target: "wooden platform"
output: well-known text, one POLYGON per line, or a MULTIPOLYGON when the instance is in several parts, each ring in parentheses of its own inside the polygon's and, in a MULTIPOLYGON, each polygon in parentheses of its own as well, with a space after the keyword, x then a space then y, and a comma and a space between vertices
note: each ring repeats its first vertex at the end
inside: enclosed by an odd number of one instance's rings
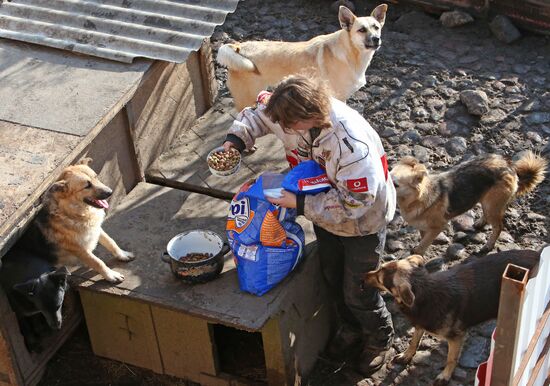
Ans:
POLYGON ((236 174, 229 177, 219 177, 211 174, 206 163, 206 156, 212 149, 222 144, 226 136, 227 131, 234 119, 235 112, 229 99, 222 100, 199 119, 192 129, 179 136, 173 145, 154 162, 148 171, 148 175, 159 176, 189 184, 188 188, 199 187, 234 192, 245 182, 266 171, 283 172, 288 171, 288 164, 282 143, 273 134, 258 139, 256 143, 256 151, 244 154, 240 170, 236 174))
POLYGON ((201 228, 216 231, 225 237, 225 223, 229 202, 208 196, 180 191, 141 182, 110 215, 105 224, 105 229, 123 247, 136 253, 137 259, 128 263, 115 262, 102 253, 109 265, 124 274, 127 279, 114 287, 92 272, 82 269, 73 272, 73 279, 78 276, 80 293, 93 348, 96 354, 206 384, 216 384, 229 376, 220 371, 212 330, 217 324, 262 334, 268 381, 272 385, 292 384, 296 372, 306 373, 313 367, 319 351, 323 349, 330 330, 332 314, 324 284, 319 275, 319 267, 313 244, 308 245, 306 260, 284 281, 261 298, 239 290, 236 272, 233 268, 231 254, 226 262, 226 270, 219 278, 209 283, 193 285, 182 283, 171 272, 169 266, 160 259, 168 241, 175 235, 186 230, 201 228), (202 361, 194 360, 198 355, 202 361))
MULTIPOLYGON (((210 46, 206 40, 199 52, 193 52, 185 63, 178 64, 140 59, 129 65, 91 58, 59 50, 0 39, 0 96, 3 102, 0 106, 0 223, 0 259, 23 233, 41 205, 41 197, 64 168, 85 156, 93 158, 92 166, 102 181, 114 190, 109 203, 113 208, 143 177, 146 169, 173 141, 176 135, 189 129, 194 123, 211 105, 217 92, 210 46)), ((68 338, 82 315, 79 307, 65 306, 70 315, 65 318, 64 327, 48 344, 49 348, 39 355, 32 355, 26 351, 13 313, 7 302, 4 292, 0 289, 0 385, 19 386, 33 385, 38 382, 47 362, 63 342, 68 338)), ((74 296, 75 304, 79 304, 78 296, 74 296)))

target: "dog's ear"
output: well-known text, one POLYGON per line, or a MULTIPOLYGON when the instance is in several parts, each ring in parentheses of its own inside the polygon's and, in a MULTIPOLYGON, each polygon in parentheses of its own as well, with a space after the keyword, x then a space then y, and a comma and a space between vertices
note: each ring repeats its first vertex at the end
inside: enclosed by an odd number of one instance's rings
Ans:
POLYGON ((32 279, 22 283, 16 284, 11 288, 17 292, 23 295, 25 295, 31 297, 35 295, 35 290, 37 286, 38 279, 32 279))
POLYGON ((66 181, 64 180, 61 180, 57 181, 53 184, 52 185, 49 190, 50 193, 59 193, 66 192, 68 189, 68 185, 66 181))
POLYGON ((421 164, 418 164, 414 166, 414 170, 415 174, 414 183, 418 184, 422 182, 422 181, 428 174, 427 170, 425 166, 421 164))
POLYGON ((92 163, 93 159, 89 157, 84 157, 86 158, 83 158, 76 163, 76 165, 84 165, 88 166, 92 163))
POLYGON ((346 30, 347 31, 351 31, 351 29, 355 21, 356 17, 351 10, 346 7, 342 5, 339 8, 339 21, 342 29, 346 30))
POLYGON ((403 156, 399 161, 400 164, 411 166, 413 167, 419 164, 418 160, 412 156, 403 156))
POLYGON ((381 4, 378 6, 372 11, 371 16, 373 17, 383 26, 385 22, 386 13, 388 8, 387 4, 381 4))
POLYGON ((415 299, 415 296, 412 290, 410 283, 406 282, 402 282, 397 288, 399 296, 403 304, 410 308, 412 307, 415 299))
POLYGON ((70 273, 67 269, 67 268, 63 266, 63 267, 59 268, 55 271, 50 273, 48 277, 55 285, 65 287, 67 283, 67 276, 71 274, 70 273))
POLYGON ((407 259, 411 265, 415 267, 419 267, 423 266, 425 262, 424 258, 420 255, 412 255, 407 258, 407 259))

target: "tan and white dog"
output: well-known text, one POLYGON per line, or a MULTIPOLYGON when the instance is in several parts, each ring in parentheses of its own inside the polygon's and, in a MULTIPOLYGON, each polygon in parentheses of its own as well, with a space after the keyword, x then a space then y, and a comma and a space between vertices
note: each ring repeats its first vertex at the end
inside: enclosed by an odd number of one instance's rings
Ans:
POLYGON ((374 54, 381 44, 381 31, 385 21, 387 5, 383 3, 374 9, 369 17, 356 17, 347 7, 339 6, 339 19, 342 29, 331 34, 321 35, 304 42, 260 41, 253 41, 224 45, 220 47, 217 57, 218 63, 228 68, 228 77, 227 84, 235 102, 235 106, 239 111, 248 106, 253 105, 259 92, 269 86, 274 86, 285 76, 299 73, 315 76, 326 81, 333 96, 341 100, 345 100, 366 83, 365 72, 374 54))
POLYGON ((99 242, 103 246, 120 261, 129 261, 134 259, 134 254, 121 249, 117 244, 102 228, 102 224, 105 217, 105 210, 108 206, 106 199, 111 196, 112 190, 100 181, 96 173, 89 166, 91 158, 85 158, 76 164, 65 168, 58 179, 50 188, 45 198, 43 207, 34 222, 32 228, 25 237, 29 237, 27 244, 31 244, 36 248, 38 253, 55 265, 64 264, 70 264, 75 258, 102 275, 108 282, 117 283, 123 281, 125 277, 120 273, 111 269, 97 256, 93 252, 99 242))

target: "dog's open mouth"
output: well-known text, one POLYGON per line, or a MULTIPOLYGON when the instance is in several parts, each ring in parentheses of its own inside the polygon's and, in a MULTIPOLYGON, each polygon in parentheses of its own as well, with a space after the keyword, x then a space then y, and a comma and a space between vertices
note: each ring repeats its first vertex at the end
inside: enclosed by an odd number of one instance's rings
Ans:
POLYGON ((365 43, 365 47, 368 49, 377 49, 381 47, 381 44, 369 44, 365 43))
POLYGON ((85 198, 84 201, 88 204, 94 207, 101 209, 107 209, 109 206, 106 200, 100 200, 92 198, 85 198))

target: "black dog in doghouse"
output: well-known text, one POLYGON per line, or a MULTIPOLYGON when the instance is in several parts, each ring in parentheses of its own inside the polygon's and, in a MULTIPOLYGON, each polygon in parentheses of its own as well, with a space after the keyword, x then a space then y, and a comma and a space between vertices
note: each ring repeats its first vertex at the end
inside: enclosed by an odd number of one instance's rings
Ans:
POLYGON ((0 283, 5 292, 11 307, 17 318, 28 351, 38 352, 42 351, 42 343, 43 339, 62 326, 62 306, 67 286, 67 276, 71 275, 65 267, 55 268, 46 249, 36 248, 43 244, 32 237, 35 233, 31 227, 25 236, 2 258, 0 272, 0 283))

